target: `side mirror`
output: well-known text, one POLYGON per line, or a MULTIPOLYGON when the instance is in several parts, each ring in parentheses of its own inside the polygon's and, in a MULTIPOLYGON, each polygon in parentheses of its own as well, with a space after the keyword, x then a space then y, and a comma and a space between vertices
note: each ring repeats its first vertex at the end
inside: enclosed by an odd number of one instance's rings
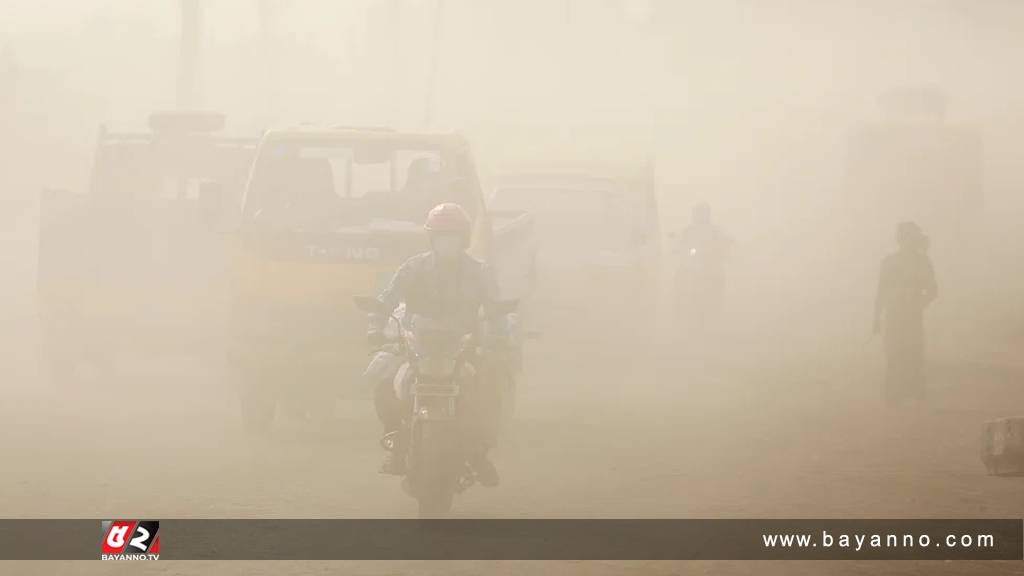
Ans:
POLYGON ((353 299, 357 307, 361 310, 368 313, 384 315, 390 314, 386 308, 385 304, 376 298, 364 296, 355 296, 353 299))

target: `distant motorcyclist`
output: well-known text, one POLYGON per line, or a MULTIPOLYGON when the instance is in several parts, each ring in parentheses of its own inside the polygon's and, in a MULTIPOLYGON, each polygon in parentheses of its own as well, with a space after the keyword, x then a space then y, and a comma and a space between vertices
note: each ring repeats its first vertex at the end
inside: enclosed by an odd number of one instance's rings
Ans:
MULTIPOLYGON (((424 226, 429 235, 431 251, 410 258, 398 270, 378 298, 391 312, 404 302, 404 318, 419 314, 450 318, 463 325, 466 333, 475 332, 480 322, 480 310, 498 301, 498 287, 486 265, 466 253, 470 243, 471 221, 466 211, 458 204, 442 203, 430 210, 424 226)), ((392 351, 381 350, 375 356, 365 374, 373 381, 377 413, 385 429, 385 434, 396 433, 400 436, 405 433, 403 422, 410 408, 397 397, 393 383, 402 361, 392 351)), ((493 439, 489 433, 482 432, 473 440, 477 445, 468 461, 481 484, 491 486, 498 484, 498 473, 486 454, 493 439)), ((406 448, 409 442, 400 441, 389 451, 380 469, 383 474, 404 474, 406 448)), ((389 340, 384 334, 389 317, 371 314, 368 339, 374 346, 382 346, 389 340)), ((497 420, 496 411, 488 410, 494 402, 494 390, 481 401, 484 411, 478 418, 497 420)), ((492 329, 501 330, 502 318, 489 318, 492 329)))
POLYGON ((881 332, 884 319, 884 346, 886 358, 885 392, 888 403, 894 404, 908 398, 924 399, 926 383, 924 356, 925 343, 923 311, 937 296, 937 285, 931 261, 927 254, 928 240, 918 225, 910 221, 898 224, 896 236, 898 250, 882 260, 874 308, 874 333, 881 332))
POLYGON ((712 222, 710 204, 701 201, 692 208, 690 224, 678 235, 675 251, 678 262, 676 277, 676 299, 677 313, 682 316, 697 316, 702 319, 716 312, 723 296, 725 280, 725 261, 732 241, 721 229, 712 222))

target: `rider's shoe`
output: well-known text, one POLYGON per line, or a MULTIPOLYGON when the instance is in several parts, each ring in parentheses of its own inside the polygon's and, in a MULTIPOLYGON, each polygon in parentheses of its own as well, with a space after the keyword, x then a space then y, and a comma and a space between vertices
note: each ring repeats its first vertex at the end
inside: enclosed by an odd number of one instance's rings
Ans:
POLYGON ((394 452, 387 452, 385 458, 379 468, 379 472, 383 474, 396 475, 403 475, 405 471, 405 460, 404 455, 401 455, 394 452))

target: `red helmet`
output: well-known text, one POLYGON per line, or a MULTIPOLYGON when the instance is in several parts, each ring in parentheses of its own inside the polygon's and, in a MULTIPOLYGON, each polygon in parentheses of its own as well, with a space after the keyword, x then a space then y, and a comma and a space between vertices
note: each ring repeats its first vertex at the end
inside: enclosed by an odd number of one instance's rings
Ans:
POLYGON ((428 232, 435 233, 455 233, 468 234, 471 227, 471 221, 469 216, 465 210, 458 204, 449 202, 440 204, 431 209, 428 214, 424 227, 428 232))

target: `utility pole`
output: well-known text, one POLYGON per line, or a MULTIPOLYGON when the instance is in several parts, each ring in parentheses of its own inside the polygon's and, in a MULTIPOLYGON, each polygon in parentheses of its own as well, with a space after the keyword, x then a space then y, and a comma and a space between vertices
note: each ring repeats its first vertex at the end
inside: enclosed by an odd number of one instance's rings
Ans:
POLYGON ((435 0, 433 47, 427 81, 424 115, 424 126, 429 128, 433 119, 435 94, 436 79, 439 62, 439 54, 441 46, 443 12, 444 0, 435 0))
POLYGON ((260 45, 258 52, 261 58, 262 82, 261 90, 262 96, 259 113, 262 124, 267 125, 271 124, 276 120, 278 59, 278 0, 258 0, 260 45))
POLYGON ((201 0, 180 0, 180 46, 178 66, 177 97, 177 109, 196 109, 200 104, 199 69, 199 57, 202 25, 201 0))

